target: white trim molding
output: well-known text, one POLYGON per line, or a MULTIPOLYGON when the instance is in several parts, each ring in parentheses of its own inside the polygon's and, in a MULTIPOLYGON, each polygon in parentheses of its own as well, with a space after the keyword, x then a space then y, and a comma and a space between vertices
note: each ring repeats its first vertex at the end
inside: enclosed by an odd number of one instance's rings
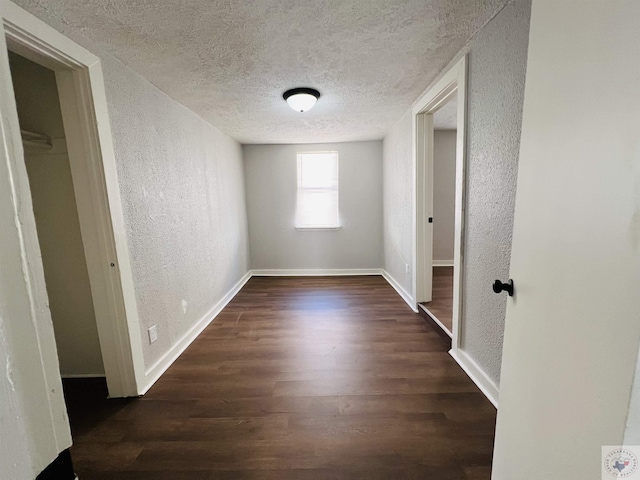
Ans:
POLYGON ((413 312, 418 313, 417 305, 412 296, 391 276, 387 271, 383 269, 381 273, 383 277, 396 291, 407 304, 413 312))
POLYGON ((426 302, 432 300, 432 295, 433 239, 432 223, 428 223, 428 218, 433 216, 433 114, 452 98, 457 97, 456 171, 455 188, 455 213, 453 295, 452 318, 452 344, 454 349, 460 348, 464 319, 462 309, 464 254, 463 248, 465 205, 466 140, 467 58, 464 54, 440 79, 426 90, 412 106, 412 132, 413 191, 414 195, 413 212, 413 232, 412 243, 414 264, 413 269, 412 289, 416 303, 426 302))
POLYGON ((369 269, 254 269, 249 272, 252 276, 357 276, 382 275, 382 269, 371 268, 369 269))
POLYGON ((213 321, 249 280, 252 276, 251 271, 249 271, 196 323, 153 365, 145 371, 145 384, 140 391, 140 395, 144 395, 162 375, 177 359, 196 339, 204 330, 213 321))
POLYGON ((449 353, 481 391, 497 410, 498 406, 499 394, 499 389, 496 385, 467 353, 458 348, 450 350, 449 353))

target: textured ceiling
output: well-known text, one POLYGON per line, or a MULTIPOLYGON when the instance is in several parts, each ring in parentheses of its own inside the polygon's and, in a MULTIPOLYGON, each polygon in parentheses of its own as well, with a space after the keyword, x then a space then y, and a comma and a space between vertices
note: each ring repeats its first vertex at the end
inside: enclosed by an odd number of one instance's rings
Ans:
POLYGON ((455 96, 433 114, 434 129, 439 130, 457 130, 457 96, 455 96))
POLYGON ((473 35, 503 7, 507 0, 225 0, 82 0, 14 0, 19 5, 72 37, 84 36, 142 75, 166 93, 242 143, 307 143, 381 139, 419 95, 473 35), (307 85, 320 90, 322 96, 314 109, 303 114, 292 111, 281 96, 286 89, 307 85))

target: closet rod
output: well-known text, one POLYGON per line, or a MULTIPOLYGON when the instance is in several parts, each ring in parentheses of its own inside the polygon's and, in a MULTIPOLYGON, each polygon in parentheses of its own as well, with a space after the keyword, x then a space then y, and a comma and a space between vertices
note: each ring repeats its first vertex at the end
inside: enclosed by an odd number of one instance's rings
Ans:
POLYGON ((49 150, 53 148, 53 146, 50 137, 45 135, 25 130, 20 130, 21 134, 23 145, 27 146, 31 146, 45 149, 49 150))

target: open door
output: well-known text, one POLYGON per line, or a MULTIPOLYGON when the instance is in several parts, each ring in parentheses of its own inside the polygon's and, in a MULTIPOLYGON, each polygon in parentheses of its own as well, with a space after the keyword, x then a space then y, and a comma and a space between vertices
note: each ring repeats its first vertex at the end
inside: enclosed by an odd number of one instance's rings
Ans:
POLYGON ((533 0, 511 265, 516 294, 508 301, 493 471, 493 479, 601 479, 601 446, 623 443, 640 335, 640 41, 640 1, 624 2, 533 0))

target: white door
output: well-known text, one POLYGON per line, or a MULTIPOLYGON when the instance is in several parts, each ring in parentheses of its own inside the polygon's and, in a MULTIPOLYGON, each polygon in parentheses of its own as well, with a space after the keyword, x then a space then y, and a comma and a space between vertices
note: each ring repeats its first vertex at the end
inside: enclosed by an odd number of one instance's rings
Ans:
POLYGON ((601 479, 601 446, 622 443, 640 335, 640 2, 633 0, 606 1, 564 0, 533 0, 511 265, 516 295, 508 302, 493 470, 493 480, 601 479))

